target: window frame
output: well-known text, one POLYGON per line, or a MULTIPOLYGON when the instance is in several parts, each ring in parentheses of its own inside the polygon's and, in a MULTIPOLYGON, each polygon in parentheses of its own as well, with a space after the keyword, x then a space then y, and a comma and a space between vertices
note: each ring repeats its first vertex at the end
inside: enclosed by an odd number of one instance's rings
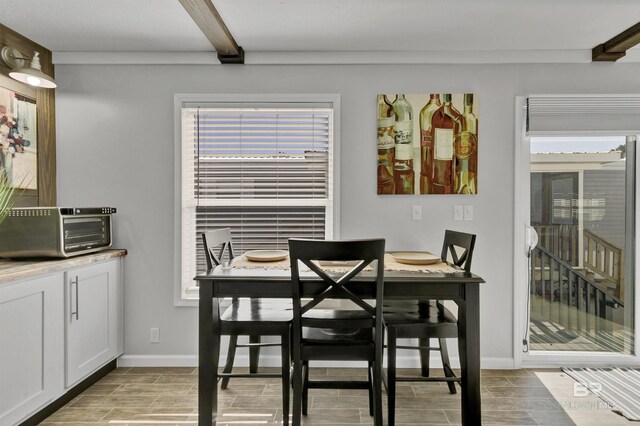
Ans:
POLYGON ((324 103, 331 104, 333 111, 333 159, 332 192, 333 196, 331 217, 327 220, 332 222, 332 239, 340 239, 340 116, 341 118, 340 105, 341 98, 339 94, 174 94, 174 245, 174 306, 198 307, 198 298, 182 298, 182 263, 183 239, 182 233, 184 209, 182 195, 183 181, 182 108, 192 104, 244 104, 248 107, 255 106, 264 106, 269 104, 306 103, 313 104, 324 103))

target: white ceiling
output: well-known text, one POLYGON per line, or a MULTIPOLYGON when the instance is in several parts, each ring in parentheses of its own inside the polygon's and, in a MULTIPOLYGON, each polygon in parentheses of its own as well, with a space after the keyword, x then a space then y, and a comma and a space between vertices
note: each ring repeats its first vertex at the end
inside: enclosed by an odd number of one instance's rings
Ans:
MULTIPOLYGON (((428 57, 472 52, 490 57, 510 52, 549 54, 550 61, 562 62, 562 58, 580 58, 588 62, 592 48, 640 21, 640 0, 212 0, 238 43, 247 53, 248 63, 253 52, 258 58, 267 52, 316 54, 321 56, 330 53, 351 52, 379 55, 381 61, 387 51, 401 52, 428 57)), ((0 22, 50 49, 63 58, 65 52, 209 52, 214 50, 177 0, 3 0, 0 22)))

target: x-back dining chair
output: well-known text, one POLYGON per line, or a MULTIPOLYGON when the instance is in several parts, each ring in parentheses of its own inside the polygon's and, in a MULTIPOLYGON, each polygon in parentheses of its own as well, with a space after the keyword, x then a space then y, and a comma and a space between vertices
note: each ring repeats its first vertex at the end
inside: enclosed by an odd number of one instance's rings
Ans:
POLYGON ((331 388, 368 389, 370 412, 374 417, 374 425, 382 425, 382 396, 381 391, 383 342, 382 303, 384 279, 384 239, 344 241, 332 241, 289 239, 291 269, 293 310, 293 382, 294 386, 293 409, 293 425, 300 425, 302 414, 307 415, 308 389, 313 388, 331 388), (309 380, 309 361, 364 361, 368 363, 368 381, 333 381, 309 380), (348 300, 351 304, 349 310, 323 309, 321 303, 331 299, 348 300), (369 293, 369 299, 375 294, 376 305, 361 297, 363 286, 369 293), (367 265, 372 265, 372 271, 353 280, 367 265), (308 274, 300 269, 300 263, 310 270, 308 274), (309 289, 314 297, 310 300, 301 298, 309 296, 309 289))
MULTIPOLYGON (((446 338, 458 338, 457 319, 444 305, 441 301, 419 301, 413 302, 388 303, 384 309, 384 320, 387 332, 387 354, 388 360, 387 371, 388 417, 389 425, 393 425, 395 421, 395 407, 396 383, 402 381, 446 381, 451 395, 456 393, 455 383, 460 381, 451 368, 446 340, 446 338), (396 355, 397 349, 411 349, 420 351, 422 377, 414 377, 396 376, 396 355), (439 351, 443 365, 444 377, 429 377, 429 357, 430 351, 439 351), (400 338, 418 338, 419 346, 398 346, 396 340, 400 338), (430 338, 437 338, 439 346, 434 347, 430 346, 430 338)), ((469 272, 471 265, 476 236, 472 234, 446 230, 441 254, 441 258, 445 261, 449 259, 451 263, 469 272)))
MULTIPOLYGON (((219 375, 222 379, 221 388, 226 390, 230 377, 278 377, 282 378, 283 420, 287 425, 289 415, 290 363, 290 329, 292 317, 292 309, 290 301, 277 300, 265 300, 253 298, 233 298, 230 306, 220 315, 221 335, 229 336, 229 344, 225 366, 219 375), (258 373, 258 362, 259 348, 269 346, 281 346, 282 369, 280 374, 264 373, 258 373), (250 351, 250 367, 249 374, 237 373, 232 373, 237 347, 247 347, 250 351), (260 343, 260 336, 280 336, 281 343, 260 343), (238 344, 238 336, 249 336, 249 344, 238 344)), ((229 227, 202 233, 202 238, 208 270, 220 265, 226 253, 230 262, 234 257, 229 227)))

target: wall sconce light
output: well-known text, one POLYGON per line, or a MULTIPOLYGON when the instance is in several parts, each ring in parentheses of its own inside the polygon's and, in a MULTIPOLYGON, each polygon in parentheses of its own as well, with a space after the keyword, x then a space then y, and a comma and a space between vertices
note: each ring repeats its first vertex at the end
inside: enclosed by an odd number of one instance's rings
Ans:
POLYGON ((0 52, 0 56, 4 62, 11 70, 9 76, 14 79, 21 82, 26 83, 32 86, 46 88, 55 88, 57 85, 52 77, 42 72, 39 55, 35 50, 32 58, 24 57, 21 52, 14 48, 4 46, 0 52))

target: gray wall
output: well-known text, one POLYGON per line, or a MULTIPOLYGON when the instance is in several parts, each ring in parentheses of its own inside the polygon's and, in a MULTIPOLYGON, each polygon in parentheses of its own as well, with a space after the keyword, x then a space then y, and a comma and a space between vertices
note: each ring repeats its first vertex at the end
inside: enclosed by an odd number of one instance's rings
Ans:
POLYGON ((453 228, 478 234, 473 270, 487 280, 481 289, 481 327, 483 366, 510 367, 513 356, 512 328, 513 302, 514 104, 515 96, 536 93, 640 93, 640 64, 581 64, 573 65, 490 65, 322 66, 95 66, 61 65, 57 67, 58 185, 60 205, 105 205, 118 207, 115 226, 116 245, 130 250, 125 262, 125 354, 134 355, 196 356, 197 352, 197 309, 173 306, 174 224, 174 136, 173 94, 180 93, 333 93, 342 94, 341 139, 341 193, 340 206, 341 236, 345 238, 383 236, 389 248, 426 249, 438 252, 445 228, 453 228), (375 107, 377 93, 428 93, 433 92, 474 92, 479 102, 479 196, 433 196, 381 197, 376 195, 375 107), (454 204, 473 204, 475 217, 473 222, 453 222, 454 204), (161 327, 161 344, 149 344, 149 327, 161 327), (412 204, 423 205, 423 221, 411 221, 412 204))

